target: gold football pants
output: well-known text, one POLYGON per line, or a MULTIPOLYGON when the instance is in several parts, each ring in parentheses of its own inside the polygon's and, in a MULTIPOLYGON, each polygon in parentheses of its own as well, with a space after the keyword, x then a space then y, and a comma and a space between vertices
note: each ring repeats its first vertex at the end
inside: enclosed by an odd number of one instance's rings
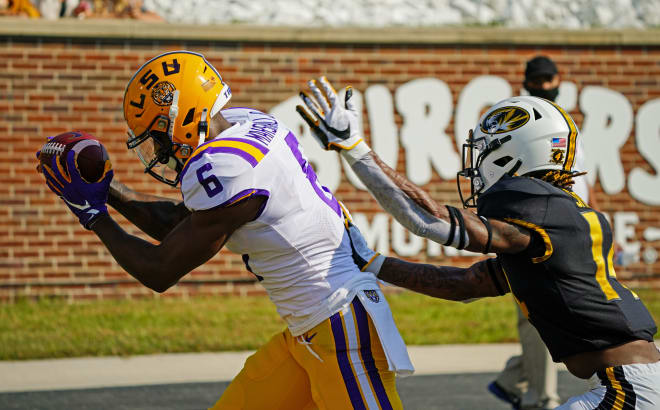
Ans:
POLYGON ((334 410, 347 409, 403 409, 395 385, 395 373, 388 370, 388 363, 373 323, 357 297, 353 302, 303 335, 293 337, 288 329, 276 335, 247 360, 243 368, 212 409, 287 410, 306 409, 334 410))

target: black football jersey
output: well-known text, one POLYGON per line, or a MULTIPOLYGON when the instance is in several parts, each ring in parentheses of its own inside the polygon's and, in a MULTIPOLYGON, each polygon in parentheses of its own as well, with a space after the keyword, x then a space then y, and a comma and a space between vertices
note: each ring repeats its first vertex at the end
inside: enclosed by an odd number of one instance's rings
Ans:
POLYGON ((488 218, 494 218, 524 227, 535 233, 528 250, 515 254, 497 254, 513 294, 523 312, 539 332, 555 361, 579 353, 599 350, 639 339, 651 341, 657 330, 655 322, 638 296, 617 280, 613 264, 613 237, 609 223, 602 214, 590 208, 576 195, 535 178, 505 176, 478 198, 478 214, 488 218))

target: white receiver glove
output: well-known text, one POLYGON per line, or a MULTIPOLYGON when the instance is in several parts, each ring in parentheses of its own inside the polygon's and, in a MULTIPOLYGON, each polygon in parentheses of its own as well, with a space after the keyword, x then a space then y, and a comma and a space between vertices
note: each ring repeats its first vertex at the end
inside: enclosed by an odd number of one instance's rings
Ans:
POLYGON ((325 77, 321 77, 318 82, 314 80, 307 82, 314 97, 304 92, 299 93, 308 110, 299 104, 295 109, 310 127, 315 138, 325 150, 338 150, 351 165, 355 162, 366 155, 371 149, 359 133, 358 123, 360 116, 352 99, 353 95, 353 90, 351 86, 346 87, 344 102, 341 102, 335 90, 325 77))

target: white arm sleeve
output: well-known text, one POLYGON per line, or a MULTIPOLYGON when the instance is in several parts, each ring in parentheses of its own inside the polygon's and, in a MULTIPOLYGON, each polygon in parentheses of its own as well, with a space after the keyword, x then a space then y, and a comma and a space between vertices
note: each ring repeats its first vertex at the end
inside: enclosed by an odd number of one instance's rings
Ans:
MULTIPOLYGON (((381 206, 385 210, 395 218, 398 222, 415 235, 433 240, 435 242, 445 245, 450 235, 450 223, 432 215, 408 196, 393 182, 389 178, 370 155, 366 155, 351 164, 352 168, 381 206)), ((460 241, 460 230, 457 224, 454 228, 453 242, 447 245, 458 248, 460 241)), ((469 238, 465 232, 464 243, 465 248, 469 243, 469 238)))

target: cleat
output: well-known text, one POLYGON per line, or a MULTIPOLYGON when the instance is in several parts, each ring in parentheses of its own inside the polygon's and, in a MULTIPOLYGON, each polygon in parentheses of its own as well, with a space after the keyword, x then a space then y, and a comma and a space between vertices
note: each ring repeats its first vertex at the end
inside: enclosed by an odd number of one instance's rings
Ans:
POLYGON ((500 385, 496 381, 492 381, 487 387, 489 391, 499 399, 506 402, 510 404, 514 410, 520 410, 520 398, 514 394, 507 391, 500 385))

